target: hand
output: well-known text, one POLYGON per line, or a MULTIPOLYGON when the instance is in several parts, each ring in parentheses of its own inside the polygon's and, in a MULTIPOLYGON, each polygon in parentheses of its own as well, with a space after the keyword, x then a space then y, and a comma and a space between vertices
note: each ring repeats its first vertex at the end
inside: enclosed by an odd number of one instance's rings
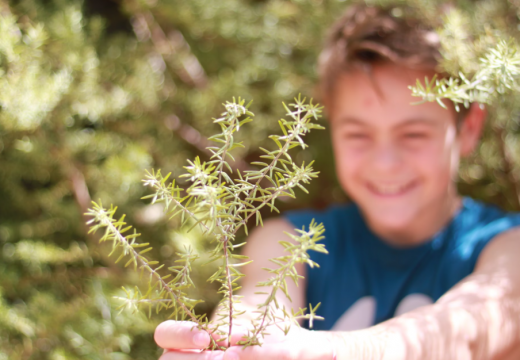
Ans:
MULTIPOLYGON (((208 332, 197 330, 192 322, 166 321, 158 326, 155 333, 155 339, 157 344, 166 350, 159 360, 260 360, 269 359, 292 360, 332 360, 334 351, 331 342, 327 337, 327 333, 304 330, 294 326, 287 336, 275 329, 265 338, 262 346, 253 346, 244 349, 240 346, 233 346, 226 351, 200 351, 210 345, 210 338, 208 332)), ((236 344, 246 332, 244 327, 236 327, 231 340, 232 345, 236 344)))
MULTIPOLYGON (((176 321, 171 320, 161 323, 156 329, 154 337, 157 345, 166 350, 159 360, 222 360, 224 353, 223 351, 201 351, 210 346, 210 335, 207 331, 198 330, 195 323, 187 321, 176 321)), ((247 332, 246 328, 234 324, 234 330, 231 339, 231 344, 235 345, 247 332)), ((227 345, 222 342, 218 345, 227 345)), ((212 334, 215 338, 217 336, 212 334)))
POLYGON ((279 331, 273 331, 271 335, 265 336, 263 346, 253 346, 245 348, 238 346, 233 346, 225 352, 224 360, 263 360, 267 359, 288 360, 333 360, 335 353, 332 341, 327 332, 316 332, 307 330, 293 326, 287 336, 279 331))

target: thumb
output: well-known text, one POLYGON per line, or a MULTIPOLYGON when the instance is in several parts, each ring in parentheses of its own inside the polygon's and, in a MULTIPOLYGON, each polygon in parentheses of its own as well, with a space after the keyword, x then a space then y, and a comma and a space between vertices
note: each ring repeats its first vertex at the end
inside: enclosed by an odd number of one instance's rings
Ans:
POLYGON ((197 329, 197 325, 193 322, 185 321, 178 321, 168 320, 158 325, 155 331, 154 338, 158 346, 165 349, 204 349, 210 345, 210 335, 205 331, 197 329))

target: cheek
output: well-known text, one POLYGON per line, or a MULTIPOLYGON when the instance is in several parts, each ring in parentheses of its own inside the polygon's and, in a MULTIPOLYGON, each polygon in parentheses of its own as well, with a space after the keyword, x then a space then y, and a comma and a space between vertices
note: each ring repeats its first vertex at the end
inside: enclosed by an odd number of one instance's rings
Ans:
POLYGON ((335 161, 337 174, 342 185, 345 186, 353 183, 354 179, 362 174, 367 165, 366 156, 366 152, 359 149, 354 149, 345 145, 340 142, 338 145, 337 141, 334 145, 335 161))
POLYGON ((458 168, 458 157, 455 144, 447 144, 444 142, 436 142, 415 151, 410 151, 408 154, 410 162, 414 164, 414 167, 420 171, 426 179, 430 179, 432 184, 440 186, 444 186, 456 173, 458 168))

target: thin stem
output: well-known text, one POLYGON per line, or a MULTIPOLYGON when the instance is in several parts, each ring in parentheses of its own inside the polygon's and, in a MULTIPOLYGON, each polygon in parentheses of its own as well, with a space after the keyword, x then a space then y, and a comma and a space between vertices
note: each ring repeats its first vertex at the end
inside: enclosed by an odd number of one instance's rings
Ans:
MULTIPOLYGON (((260 205, 258 205, 255 209, 251 210, 251 213, 244 219, 239 222, 234 229, 232 233, 233 236, 237 233, 241 226, 245 225, 253 215, 254 215, 264 206, 275 198, 282 192, 289 189, 291 187, 286 185, 287 186, 279 188, 275 193, 274 193, 269 197, 264 200, 260 205)), ((239 213, 240 209, 236 212, 239 213)))
MULTIPOLYGON (((231 345, 231 337, 233 325, 233 297, 232 276, 229 269, 230 265, 230 260, 228 250, 229 236, 224 235, 223 246, 224 256, 224 262, 226 269, 226 279, 229 303, 229 310, 228 317, 229 327, 227 339, 227 347, 229 348, 231 345)), ((216 210, 215 215, 217 224, 219 228, 223 228, 224 234, 229 228, 229 226, 223 227, 221 225, 221 220, 218 216, 218 210, 216 210)), ((203 182, 202 185, 207 190, 207 185, 203 182)), ((218 185, 222 184, 221 183, 221 178, 219 177, 218 185)), ((212 205, 217 209, 217 205, 216 207, 213 203, 212 205)), ((220 204, 220 200, 216 200, 220 204)))
POLYGON ((226 277, 229 294, 228 293, 229 301, 229 321, 228 342, 227 347, 231 346, 230 342, 231 338, 233 323, 233 291, 231 278, 232 276, 229 269, 229 263, 228 244, 229 238, 226 237, 223 244, 224 248, 224 253, 226 269, 226 277))
POLYGON ((163 302, 170 303, 174 301, 175 300, 169 299, 140 299, 138 300, 134 299, 130 299, 122 297, 114 297, 114 298, 126 301, 126 302, 135 303, 133 304, 146 303, 158 303, 163 302))
MULTIPOLYGON (((295 131, 294 131, 289 139, 286 139, 285 144, 268 166, 262 171, 260 177, 255 184, 252 189, 249 190, 246 195, 246 199, 257 189, 260 183, 265 177, 268 171, 272 170, 276 165, 282 154, 286 153, 291 143, 297 135, 299 131, 295 131)), ((247 223, 247 222, 250 217, 256 213, 254 211, 237 225, 235 227, 232 233, 234 236, 239 228, 247 223)), ((245 207, 244 203, 241 204, 236 211, 236 215, 243 211, 245 207)), ((268 201, 272 200, 274 195, 269 198, 270 199, 265 200, 258 208, 265 205, 268 201)), ((297 130, 302 126, 299 123, 297 126, 297 130)))
POLYGON ((279 288, 280 284, 285 278, 288 270, 293 268, 296 262, 302 252, 301 248, 297 253, 293 255, 289 262, 285 264, 282 271, 278 274, 277 279, 274 283, 271 292, 267 298, 268 299, 265 304, 265 308, 260 325, 257 329, 253 334, 254 337, 258 336, 262 331, 268 313, 270 309, 270 305, 274 299, 279 288))
POLYGON ((178 207, 192 218, 202 227, 207 231, 211 230, 210 229, 209 227, 200 220, 198 218, 195 214, 188 209, 179 201, 173 196, 171 194, 167 187, 164 186, 161 181, 156 181, 153 186, 162 193, 162 197, 165 198, 165 197, 171 202, 175 203, 176 207, 178 207))
MULTIPOLYGON (((226 138, 226 142, 223 148, 222 154, 220 155, 213 155, 218 157, 220 161, 218 166, 216 169, 219 175, 218 176, 218 184, 221 185, 222 181, 222 173, 227 154, 228 151, 230 146, 229 137, 232 137, 232 128, 236 125, 232 124, 228 127, 227 131, 231 129, 231 134, 227 134, 225 133, 226 138)), ((235 116, 235 121, 238 120, 235 116)))

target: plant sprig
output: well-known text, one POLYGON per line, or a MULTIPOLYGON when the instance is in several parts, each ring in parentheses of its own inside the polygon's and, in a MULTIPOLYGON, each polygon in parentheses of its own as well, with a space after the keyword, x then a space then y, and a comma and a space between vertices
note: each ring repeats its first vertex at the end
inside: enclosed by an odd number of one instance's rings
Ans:
POLYGON ((512 38, 508 41, 502 40, 493 48, 489 49, 485 55, 480 59, 480 69, 470 78, 461 72, 458 77, 453 77, 438 79, 436 75, 430 80, 426 77, 423 85, 418 79, 416 85, 410 87, 413 96, 420 97, 424 99, 416 104, 435 101, 444 108, 446 107, 442 100, 447 99, 451 100, 455 105, 458 112, 461 104, 467 108, 473 102, 484 104, 490 104, 506 92, 511 91, 515 91, 519 89, 520 72, 520 53, 518 44, 512 38))
MULTIPOLYGON (((137 288, 132 295, 127 289, 123 288, 128 297, 123 306, 131 305, 135 307, 144 305, 148 307, 150 316, 152 304, 157 306, 157 311, 174 308, 171 317, 182 320, 188 319, 196 323, 200 329, 208 330, 208 323, 204 315, 196 315, 193 308, 202 301, 192 299, 187 296, 186 290, 193 285, 189 275, 191 263, 196 257, 189 251, 180 258, 185 263, 182 267, 175 266, 168 269, 177 275, 169 281, 171 274, 163 276, 159 272, 165 265, 154 266, 159 263, 148 259, 143 255, 153 249, 146 243, 139 243, 135 240, 140 236, 134 228, 133 234, 123 235, 133 228, 124 221, 125 215, 118 219, 114 218, 117 207, 112 206, 107 211, 101 204, 93 203, 93 207, 85 214, 93 218, 86 223, 92 226, 89 232, 94 232, 104 227, 105 232, 100 241, 112 241, 112 247, 111 256, 119 249, 120 253, 116 263, 127 257, 125 268, 132 264, 135 270, 139 270, 143 273, 147 271, 149 278, 149 288, 144 294, 137 288), (155 289, 156 294, 152 300, 150 296, 155 289)), ((212 338, 212 347, 217 347, 216 343, 212 338)))
MULTIPOLYGON (((222 132, 209 138, 217 145, 207 148, 213 155, 206 163, 198 157, 188 163, 185 174, 180 176, 192 184, 185 189, 177 186, 175 181, 168 182, 170 174, 163 176, 160 170, 147 172, 143 185, 152 188, 153 193, 143 198, 150 198, 152 203, 163 202, 169 218, 180 217, 182 226, 189 223, 214 239, 210 262, 216 261, 220 263, 218 270, 207 280, 219 282, 222 299, 217 311, 215 323, 211 323, 206 316, 195 314, 194 307, 201 301, 188 298, 187 290, 194 285, 190 278, 191 267, 196 258, 189 250, 178 260, 183 264, 168 268, 176 275, 170 280, 171 274, 162 277, 159 273, 163 266, 153 267, 156 263, 143 256, 150 249, 147 244, 139 244, 135 241, 140 234, 122 235, 131 229, 124 221, 124 216, 116 221, 115 216, 116 207, 105 210, 102 205, 94 203, 87 213, 91 218, 91 232, 104 227, 106 232, 100 241, 112 240, 113 252, 117 249, 121 250, 118 260, 128 256, 126 266, 133 264, 134 268, 149 273, 149 290, 143 293, 137 289, 132 292, 126 290, 127 298, 122 306, 135 308, 146 307, 150 315, 153 305, 157 311, 164 309, 173 309, 172 317, 194 321, 199 329, 217 334, 220 338, 212 341, 211 349, 219 348, 217 342, 224 341, 229 348, 234 320, 243 313, 236 310, 241 297, 236 294, 242 274, 239 268, 252 262, 245 256, 235 253, 236 249, 245 243, 235 244, 238 231, 243 227, 246 234, 248 221, 255 215, 256 225, 262 225, 260 210, 267 205, 271 211, 278 211, 274 201, 281 196, 295 197, 294 188, 298 187, 306 192, 304 185, 317 176, 311 164, 295 164, 288 152, 295 147, 307 148, 303 138, 311 130, 324 128, 313 122, 320 117, 321 107, 298 97, 292 105, 284 105, 290 120, 280 119, 279 124, 283 135, 273 135, 269 137, 275 144, 275 150, 260 149, 265 153, 260 157, 265 161, 251 162, 252 168, 234 175, 229 160, 234 160, 232 153, 234 149, 244 147, 243 143, 235 141, 234 135, 245 124, 253 120, 253 114, 244 100, 239 98, 224 104, 225 110, 214 122, 220 126, 222 132)), ((310 314, 305 314, 305 308, 295 312, 280 308, 275 297, 280 289, 290 300, 285 279, 299 280, 294 265, 302 261, 314 266, 307 252, 311 250, 326 252, 323 245, 317 243, 322 237, 324 227, 312 221, 308 231, 298 230, 299 236, 289 235, 295 242, 281 241, 289 255, 271 260, 280 268, 267 270, 274 276, 258 286, 273 288, 265 302, 259 305, 261 315, 252 322, 252 330, 243 344, 248 345, 260 344, 268 326, 279 326, 282 321, 288 326, 297 323, 298 318, 316 319, 315 307, 310 306, 310 314)))
POLYGON ((290 324, 298 323, 294 320, 301 318, 310 320, 311 328, 313 319, 322 319, 315 315, 315 311, 320 304, 315 307, 310 306, 311 314, 305 314, 305 309, 301 309, 296 313, 292 312, 288 313, 285 308, 281 308, 276 297, 278 291, 282 291, 288 300, 292 301, 288 291, 287 278, 289 278, 298 286, 298 280, 303 277, 298 274, 294 266, 298 263, 307 263, 310 267, 320 266, 310 259, 308 252, 311 250, 324 253, 328 253, 323 244, 317 243, 324 238, 323 234, 325 230, 323 224, 316 224, 314 219, 309 226, 309 231, 296 229, 300 236, 286 233, 294 242, 282 241, 280 243, 285 249, 285 251, 289 254, 269 260, 279 267, 273 269, 269 268, 264 269, 274 276, 267 280, 256 285, 259 287, 265 287, 272 288, 270 292, 256 292, 267 296, 264 302, 258 305, 258 317, 252 321, 252 329, 249 333, 247 339, 240 343, 244 345, 261 345, 260 337, 265 336, 269 327, 274 325, 281 329, 286 334, 290 331, 290 324), (285 325, 283 329, 280 326, 280 322, 285 325))

